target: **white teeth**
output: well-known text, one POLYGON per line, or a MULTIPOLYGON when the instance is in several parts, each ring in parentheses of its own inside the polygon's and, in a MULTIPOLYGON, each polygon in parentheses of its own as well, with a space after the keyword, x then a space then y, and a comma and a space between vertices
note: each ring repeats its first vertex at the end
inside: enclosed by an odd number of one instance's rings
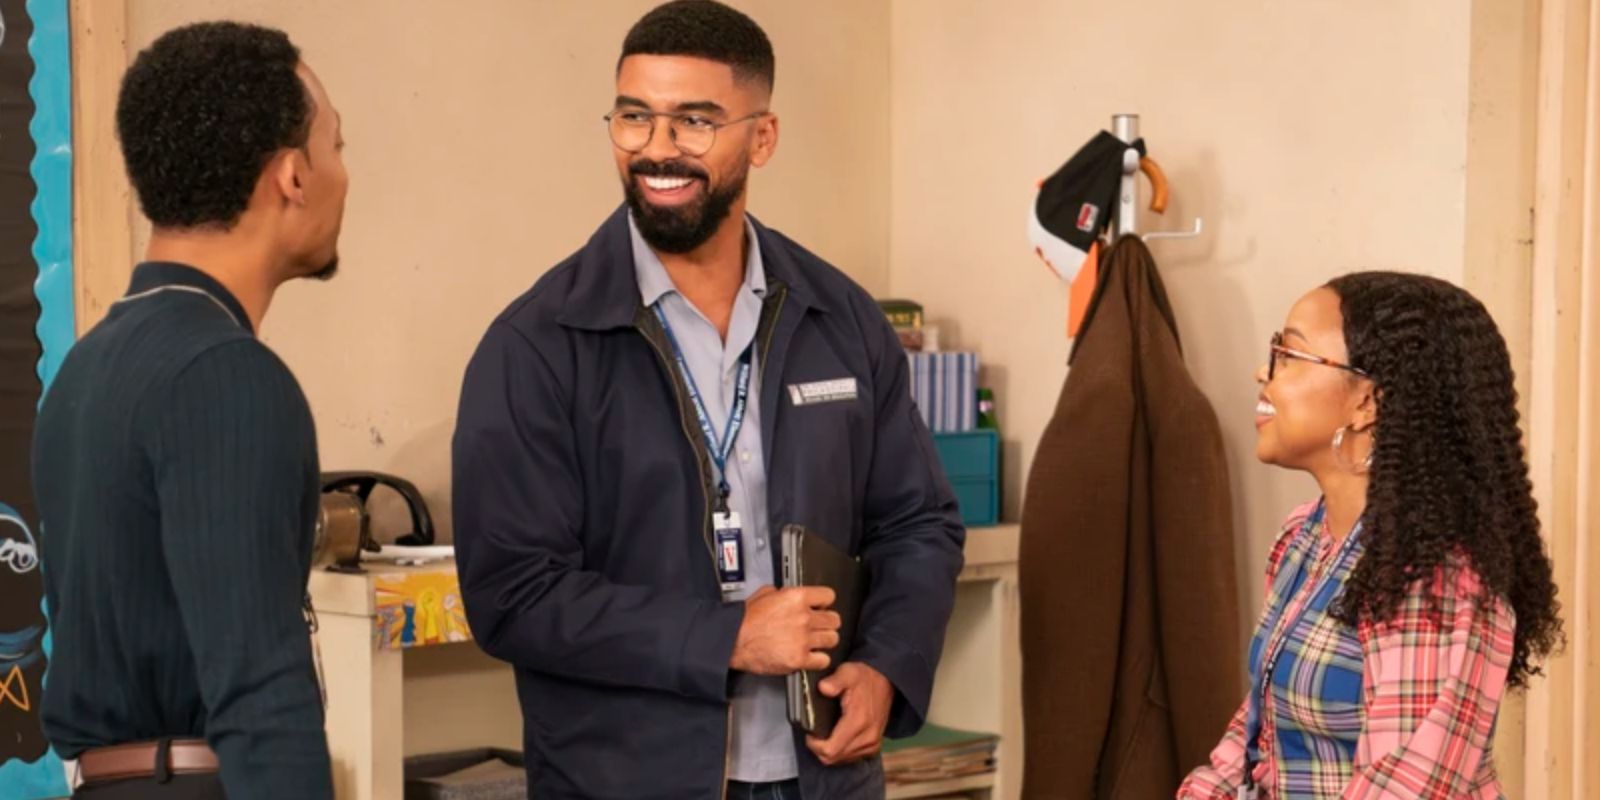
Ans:
POLYGON ((685 178, 673 178, 648 176, 643 178, 644 182, 649 188, 660 191, 669 191, 681 188, 691 183, 693 179, 685 178))
POLYGON ((1263 400, 1258 402, 1256 409, 1256 415, 1266 417, 1274 417, 1276 413, 1275 407, 1268 401, 1263 400))

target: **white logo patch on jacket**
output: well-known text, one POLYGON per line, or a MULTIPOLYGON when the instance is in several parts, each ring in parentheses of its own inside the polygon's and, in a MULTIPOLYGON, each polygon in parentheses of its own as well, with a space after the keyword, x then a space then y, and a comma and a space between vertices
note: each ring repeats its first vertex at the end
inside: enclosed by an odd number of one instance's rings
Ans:
POLYGON ((793 406, 798 407, 828 403, 854 400, 858 398, 857 383, 854 377, 799 384, 789 384, 788 389, 793 406))

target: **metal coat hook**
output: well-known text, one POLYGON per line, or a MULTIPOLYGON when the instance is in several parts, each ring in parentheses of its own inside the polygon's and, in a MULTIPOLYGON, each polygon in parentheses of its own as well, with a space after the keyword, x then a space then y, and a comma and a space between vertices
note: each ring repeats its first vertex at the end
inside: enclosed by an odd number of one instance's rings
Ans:
POLYGON ((1131 146, 1139 138, 1139 117, 1135 114, 1120 114, 1113 117, 1113 134, 1130 146, 1124 153, 1122 175, 1119 188, 1119 207, 1113 232, 1109 232, 1111 240, 1130 234, 1140 235, 1142 240, 1197 238, 1204 233, 1203 219, 1196 217, 1192 231, 1162 231, 1140 234, 1137 229, 1138 195, 1137 175, 1142 172, 1151 180, 1153 192, 1150 205, 1151 210, 1158 214, 1164 213, 1168 204, 1169 187, 1165 174, 1154 160, 1148 157, 1140 157, 1138 151, 1131 146))

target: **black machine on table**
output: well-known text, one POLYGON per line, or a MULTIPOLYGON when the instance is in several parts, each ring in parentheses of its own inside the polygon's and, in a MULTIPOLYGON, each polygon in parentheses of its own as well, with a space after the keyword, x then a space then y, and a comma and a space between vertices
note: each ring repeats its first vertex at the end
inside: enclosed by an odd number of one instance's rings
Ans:
POLYGON ((321 475, 322 491, 321 504, 316 531, 313 565, 337 572, 362 573, 361 554, 380 552, 381 546, 372 533, 368 504, 377 487, 386 486, 399 494, 407 506, 411 519, 412 532, 396 538, 394 544, 405 546, 425 546, 434 544, 435 529, 425 502, 414 484, 400 477, 380 472, 361 471, 357 472, 326 472, 321 475))

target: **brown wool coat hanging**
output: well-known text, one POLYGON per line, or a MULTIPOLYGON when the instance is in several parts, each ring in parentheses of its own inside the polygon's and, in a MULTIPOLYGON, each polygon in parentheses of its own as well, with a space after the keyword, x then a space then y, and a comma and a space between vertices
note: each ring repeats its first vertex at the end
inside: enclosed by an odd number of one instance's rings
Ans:
POLYGON ((1136 236, 1122 239, 1103 256, 1098 291, 1075 345, 1072 366, 1053 416, 1042 436, 1026 489, 1019 559, 1025 731, 1024 798, 1044 800, 1147 800, 1172 797, 1184 774, 1205 762, 1243 696, 1244 685, 1229 481, 1220 428, 1214 411, 1185 368, 1171 308, 1150 252, 1136 236))

